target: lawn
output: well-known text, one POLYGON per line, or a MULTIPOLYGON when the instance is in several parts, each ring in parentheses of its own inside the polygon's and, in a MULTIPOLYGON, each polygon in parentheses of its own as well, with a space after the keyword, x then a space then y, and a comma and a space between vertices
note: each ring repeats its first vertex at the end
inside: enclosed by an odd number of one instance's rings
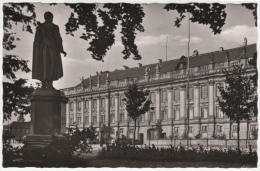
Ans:
POLYGON ((147 167, 154 168, 161 168, 186 167, 197 167, 218 168, 256 168, 258 164, 250 163, 234 163, 214 162, 175 162, 161 161, 155 162, 157 161, 144 161, 124 160, 119 160, 99 159, 90 159, 92 160, 88 160, 89 166, 90 167, 118 167, 137 168, 147 167))

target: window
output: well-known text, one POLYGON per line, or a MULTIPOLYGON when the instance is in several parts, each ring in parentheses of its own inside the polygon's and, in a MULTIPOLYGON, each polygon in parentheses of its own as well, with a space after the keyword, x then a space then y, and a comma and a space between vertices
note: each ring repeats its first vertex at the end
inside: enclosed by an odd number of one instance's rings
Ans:
POLYGON ((206 85, 202 85, 201 88, 201 98, 203 99, 208 98, 208 87, 206 85))
POLYGON ((85 123, 88 124, 89 124, 89 115, 86 115, 85 118, 85 123))
POLYGON ((174 89, 174 101, 176 101, 176 102, 180 100, 180 93, 179 89, 174 89))
POLYGON ((101 122, 104 123, 105 123, 105 115, 101 115, 101 122))
POLYGON ((179 132, 179 127, 174 127, 174 132, 179 132))
POLYGON ((161 92, 162 98, 161 96, 162 99, 163 104, 164 103, 167 102, 167 91, 165 90, 161 92))
POLYGON ((123 97, 124 98, 122 95, 120 96, 119 97, 120 106, 123 107, 124 105, 123 97))
POLYGON ((194 109, 190 107, 189 110, 189 119, 193 119, 194 117, 194 109))
POLYGON ((207 107, 202 107, 201 110, 201 118, 207 118, 207 114, 208 110, 207 107))
POLYGON ((217 112, 216 110, 217 114, 217 118, 223 118, 224 116, 223 117, 223 112, 221 110, 219 106, 217 106, 216 108, 217 112))
POLYGON ((216 86, 216 94, 217 96, 221 96, 219 89, 219 87, 223 87, 223 83, 217 83, 216 86))
POLYGON ((115 103, 115 99, 112 95, 110 98, 110 107, 114 107, 115 103))
POLYGON ((124 122, 124 113, 121 113, 120 115, 120 119, 119 117, 121 123, 124 122))
POLYGON ((233 125, 233 132, 237 132, 237 128, 238 129, 237 125, 233 125))
POLYGON ((202 132, 207 132, 208 128, 207 130, 207 126, 202 126, 202 132))
POLYGON ((82 117, 78 116, 78 124, 81 124, 81 118, 82 117))
POLYGON ((174 111, 174 118, 175 120, 179 120, 179 109, 175 110, 174 111))
POLYGON ((164 110, 162 112, 162 119, 163 121, 167 121, 167 112, 168 111, 164 110))
POLYGON ((144 122, 144 114, 140 115, 140 121, 143 122, 144 122))
POLYGON ((223 130, 223 126, 217 125, 217 130, 218 132, 222 132, 223 130))
POLYGON ((155 122, 155 112, 150 112, 150 120, 151 122, 155 122))
POLYGON ((123 134, 123 130, 125 129, 121 128, 120 129, 120 134, 123 134))
MULTIPOLYGON (((193 100, 193 87, 189 87, 189 100, 193 100)), ((188 97, 188 94, 187 95, 188 97)))
POLYGON ((93 116, 93 124, 96 124, 97 122, 97 116, 93 116))
POLYGON ((70 123, 73 124, 74 122, 74 116, 72 114, 70 117, 70 123))
POLYGON ((132 134, 134 133, 134 129, 129 129, 129 133, 132 134))
POLYGON ((78 108, 79 112, 81 109, 81 101, 79 101, 77 102, 78 108))
POLYGON ((115 121, 115 116, 116 115, 112 114, 110 116, 110 123, 114 123, 115 121))
POLYGON ((97 107, 97 100, 95 99, 93 99, 93 108, 96 109, 97 107))
POLYGON ((189 126, 189 132, 192 133, 193 131, 193 127, 191 126, 189 126))
POLYGON ((155 94, 153 91, 151 94, 151 100, 152 104, 155 104, 156 103, 156 99, 155 94))
POLYGON ((101 108, 105 108, 106 104, 105 103, 105 98, 102 98, 101 101, 101 108))
POLYGON ((254 131, 257 130, 257 125, 250 125, 250 131, 254 131))
POLYGON ((73 111, 74 107, 73 102, 71 102, 70 105, 70 110, 73 111))
POLYGON ((85 109, 88 109, 89 107, 89 101, 87 99, 85 102, 85 109))

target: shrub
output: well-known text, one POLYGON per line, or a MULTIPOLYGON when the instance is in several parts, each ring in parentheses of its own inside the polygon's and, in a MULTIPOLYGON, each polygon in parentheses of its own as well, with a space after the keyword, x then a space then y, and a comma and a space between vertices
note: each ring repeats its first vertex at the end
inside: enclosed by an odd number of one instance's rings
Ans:
POLYGON ((237 151, 232 149, 224 150, 222 148, 218 149, 209 149, 211 150, 193 148, 191 149, 185 149, 183 146, 166 148, 159 149, 147 147, 141 148, 137 148, 130 146, 124 145, 119 146, 108 146, 107 148, 103 148, 98 154, 98 158, 113 159, 124 159, 128 160, 149 161, 181 161, 204 162, 236 162, 253 163, 257 163, 257 152, 243 153, 241 156, 237 155, 237 151))
POLYGON ((4 143, 4 149, 3 154, 5 159, 3 163, 4 167, 87 167, 88 165, 87 160, 78 158, 79 153, 84 152, 90 147, 87 141, 88 139, 92 140, 96 136, 93 136, 93 129, 84 129, 81 131, 77 129, 75 131, 71 131, 67 134, 63 134, 58 136, 52 136, 52 140, 49 145, 44 148, 28 149, 26 146, 21 149, 13 149, 8 143, 4 143), (17 156, 17 152, 19 155, 19 160, 15 160, 14 154, 17 156))

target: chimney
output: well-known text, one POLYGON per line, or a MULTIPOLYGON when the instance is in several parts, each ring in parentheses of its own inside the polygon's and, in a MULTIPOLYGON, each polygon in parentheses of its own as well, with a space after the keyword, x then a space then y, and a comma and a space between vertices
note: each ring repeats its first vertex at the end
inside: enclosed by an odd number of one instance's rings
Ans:
POLYGON ((200 53, 196 50, 193 51, 193 56, 198 56, 199 54, 200 53))
POLYGON ((225 48, 221 47, 220 46, 219 51, 224 51, 224 49, 225 48))
POLYGON ((161 62, 162 64, 162 59, 158 59, 160 64, 161 62))
POLYGON ((244 38, 244 40, 243 45, 246 46, 247 46, 247 38, 244 38))
POLYGON ((142 66, 142 64, 140 63, 138 63, 140 69, 142 66))
POLYGON ((124 70, 130 69, 129 68, 129 67, 124 65, 123 64, 124 70))

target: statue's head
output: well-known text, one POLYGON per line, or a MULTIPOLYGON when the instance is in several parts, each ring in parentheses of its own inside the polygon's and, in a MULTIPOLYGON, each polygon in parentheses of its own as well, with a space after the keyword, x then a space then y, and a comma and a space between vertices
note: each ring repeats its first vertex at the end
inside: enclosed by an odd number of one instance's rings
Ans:
POLYGON ((49 12, 45 12, 44 15, 45 22, 46 21, 53 21, 53 14, 52 13, 48 11, 49 12))

